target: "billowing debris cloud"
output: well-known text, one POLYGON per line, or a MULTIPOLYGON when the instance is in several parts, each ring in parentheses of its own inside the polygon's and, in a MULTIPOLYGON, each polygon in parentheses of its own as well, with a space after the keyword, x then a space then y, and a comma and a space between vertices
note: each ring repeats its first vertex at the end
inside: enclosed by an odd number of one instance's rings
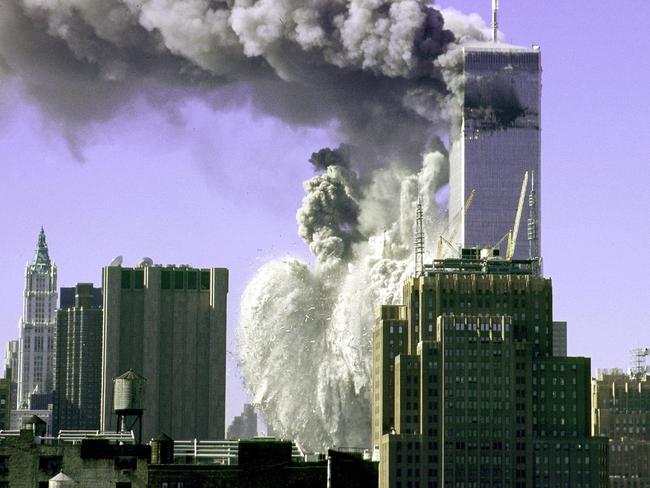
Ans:
POLYGON ((289 124, 308 125, 333 124, 343 141, 355 147, 359 166, 395 160, 417 166, 422 148, 441 122, 435 112, 419 110, 419 105, 440 106, 448 94, 441 68, 433 62, 455 44, 453 33, 445 27, 442 13, 421 0, 7 0, 0 5, 0 73, 18 80, 27 95, 36 100, 50 116, 56 118, 72 140, 91 122, 105 120, 138 98, 150 99, 155 106, 168 105, 185 96, 198 96, 217 108, 246 103, 289 124))
POLYGON ((370 432, 371 334, 377 303, 397 303, 401 297, 401 285, 406 276, 413 271, 413 261, 410 250, 418 191, 422 197, 426 218, 425 226, 430 243, 440 226, 442 210, 436 206, 435 194, 446 182, 446 154, 432 151, 424 156, 419 170, 412 171, 394 166, 374 171, 368 183, 361 188, 343 167, 331 166, 305 184, 306 195, 298 215, 301 236, 309 245, 315 257, 315 268, 292 258, 269 263, 261 268, 246 289, 241 303, 240 356, 244 375, 257 403, 274 429, 283 435, 297 439, 308 447, 318 449, 328 446, 368 446, 370 432), (323 210, 323 203, 334 210, 323 210), (310 222, 307 233, 305 221, 310 222))
POLYGON ((436 193, 447 183, 447 155, 441 140, 459 110, 458 95, 463 85, 459 48, 464 42, 487 39, 489 33, 478 16, 467 16, 452 9, 438 10, 427 0, 4 0, 0 5, 0 86, 16 86, 58 124, 75 152, 83 148, 83 134, 88 126, 108 119, 135 101, 150 100, 152 106, 166 108, 187 97, 198 97, 216 109, 245 104, 291 125, 331 127, 343 146, 314 152, 310 160, 318 174, 305 183, 306 195, 297 216, 299 232, 314 256, 313 265, 292 258, 268 263, 259 270, 241 298, 240 360, 245 380, 266 418, 280 434, 296 438, 308 447, 322 448, 328 445, 367 445, 369 439, 371 331, 376 304, 399 301, 401 282, 409 272, 415 196, 422 195, 430 238, 444 217, 436 202, 436 193))

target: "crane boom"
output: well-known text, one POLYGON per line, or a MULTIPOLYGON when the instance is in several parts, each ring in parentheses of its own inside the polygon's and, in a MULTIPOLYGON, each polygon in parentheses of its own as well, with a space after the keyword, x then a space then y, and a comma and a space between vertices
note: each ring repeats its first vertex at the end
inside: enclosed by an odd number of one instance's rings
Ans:
MULTIPOLYGON (((451 232, 448 239, 444 239, 449 243, 453 241, 462 223, 460 217, 465 215, 469 209, 474 198, 476 191, 477 190, 473 189, 468 196, 462 209, 458 211, 452 220, 451 232)), ((443 259, 443 243, 442 239, 439 239, 438 244, 437 255, 437 259, 443 259)), ((454 248, 452 244, 452 248, 454 248)))
POLYGON ((506 255, 506 259, 512 259, 515 253, 516 246, 516 242, 518 234, 521 218, 525 196, 525 192, 527 187, 528 179, 528 171, 525 171, 524 177, 520 193, 519 201, 516 214, 511 238, 509 239, 507 251, 506 255))

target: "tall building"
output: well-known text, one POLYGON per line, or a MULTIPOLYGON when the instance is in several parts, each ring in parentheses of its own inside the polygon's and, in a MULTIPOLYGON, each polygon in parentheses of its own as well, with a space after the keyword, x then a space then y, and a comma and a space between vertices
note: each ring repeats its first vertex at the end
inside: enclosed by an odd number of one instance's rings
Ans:
POLYGON ((12 340, 7 343, 5 351, 5 379, 11 380, 11 409, 17 409, 17 382, 19 367, 19 340, 12 340))
MULTIPOLYGON (((540 140, 541 70, 539 47, 526 48, 497 43, 484 43, 464 47, 462 52, 464 84, 460 119, 452 129, 450 160, 450 183, 449 210, 450 224, 455 230, 458 243, 463 247, 494 246, 513 228, 524 174, 528 170, 530 177, 529 187, 534 191, 528 193, 531 206, 523 215, 520 221, 514 258, 519 259, 541 256, 541 228, 537 210, 541 204, 540 180, 541 170, 540 140), (462 210, 472 190, 476 190, 471 206, 466 215, 462 210)), ((500 247, 504 256, 505 244, 500 247)))
POLYGON ((243 411, 240 415, 235 416, 231 424, 227 430, 227 439, 250 439, 258 435, 257 428, 257 414, 253 405, 245 403, 243 411))
POLYGON ((536 263, 531 260, 506 260, 477 249, 464 249, 460 259, 437 260, 422 273, 406 280, 403 290, 404 304, 380 306, 373 335, 372 442, 380 457, 380 488, 470 486, 497 487, 607 486, 607 439, 591 437, 590 416, 590 359, 553 356, 552 288, 550 279, 538 276, 536 263))
POLYGON ((228 270, 224 268, 198 269, 182 266, 154 266, 147 260, 142 260, 141 265, 135 268, 108 266, 103 269, 103 289, 104 297, 101 429, 107 431, 116 429, 116 418, 113 414, 112 380, 132 368, 147 379, 145 409, 143 419, 143 442, 162 432, 176 439, 223 439, 225 432, 225 399, 226 309, 228 285, 228 270))
POLYGON ((18 408, 27 407, 31 393, 50 393, 53 388, 53 374, 52 370, 54 358, 57 296, 57 269, 55 264, 50 260, 46 238, 43 228, 41 228, 37 247, 32 262, 26 265, 23 311, 20 326, 18 380, 18 408))
POLYGON ((610 468, 609 473, 610 487, 617 488, 650 487, 650 376, 645 372, 634 374, 627 374, 618 369, 601 371, 598 378, 593 380, 594 424, 594 431, 596 435, 606 436, 610 438, 610 468))
POLYGON ((553 355, 558 357, 562 357, 567 356, 567 321, 553 321, 553 355))
POLYGON ((102 333, 103 327, 101 301, 101 289, 95 287, 90 283, 81 283, 73 288, 61 288, 61 303, 57 313, 56 356, 53 425, 53 432, 57 434, 61 430, 98 430, 100 423, 100 410, 102 359, 102 333))
POLYGON ((12 384, 11 379, 6 377, 1 379, 0 380, 0 430, 7 430, 10 428, 11 410, 13 409, 12 404, 12 384))

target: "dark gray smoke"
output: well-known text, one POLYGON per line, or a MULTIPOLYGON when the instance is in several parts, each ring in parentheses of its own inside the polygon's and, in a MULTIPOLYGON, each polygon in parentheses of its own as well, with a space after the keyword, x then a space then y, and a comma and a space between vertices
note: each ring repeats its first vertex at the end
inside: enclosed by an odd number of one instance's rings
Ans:
POLYGON ((355 193, 356 175, 352 172, 340 166, 331 165, 326 168, 324 173, 309 180, 304 183, 306 195, 303 200, 301 208, 297 212, 298 229, 300 237, 305 241, 321 266, 328 268, 333 264, 338 265, 350 255, 351 245, 361 237, 358 230, 360 207, 355 193))
POLYGON ((5 0, 0 6, 0 73, 17 79, 24 90, 51 117, 60 122, 71 139, 82 137, 87 124, 104 121, 139 98, 151 99, 156 106, 172 104, 183 96, 199 96, 217 108, 233 104, 252 103, 257 109, 295 125, 316 126, 333 123, 344 142, 353 145, 360 169, 399 159, 404 166, 417 167, 423 147, 444 122, 432 111, 425 113, 418 105, 442 106, 448 93, 440 68, 433 63, 454 42, 454 35, 445 26, 442 14, 423 0, 390 0, 371 2, 360 0, 229 0, 5 0))
POLYGON ((342 145, 335 149, 325 148, 311 154, 309 161, 314 167, 316 171, 323 171, 332 166, 338 166, 346 168, 350 168, 350 150, 346 145, 342 145))

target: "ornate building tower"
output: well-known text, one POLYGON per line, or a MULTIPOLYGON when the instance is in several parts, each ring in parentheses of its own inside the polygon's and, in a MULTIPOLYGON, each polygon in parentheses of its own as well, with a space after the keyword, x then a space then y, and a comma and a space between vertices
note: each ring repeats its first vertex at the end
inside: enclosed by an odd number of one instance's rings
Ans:
POLYGON ((42 393, 50 393, 53 388, 53 368, 56 324, 57 284, 57 272, 56 265, 50 261, 46 237, 42 227, 38 239, 38 244, 32 262, 26 265, 23 313, 20 324, 18 383, 18 408, 27 407, 30 395, 35 392, 42 393))

